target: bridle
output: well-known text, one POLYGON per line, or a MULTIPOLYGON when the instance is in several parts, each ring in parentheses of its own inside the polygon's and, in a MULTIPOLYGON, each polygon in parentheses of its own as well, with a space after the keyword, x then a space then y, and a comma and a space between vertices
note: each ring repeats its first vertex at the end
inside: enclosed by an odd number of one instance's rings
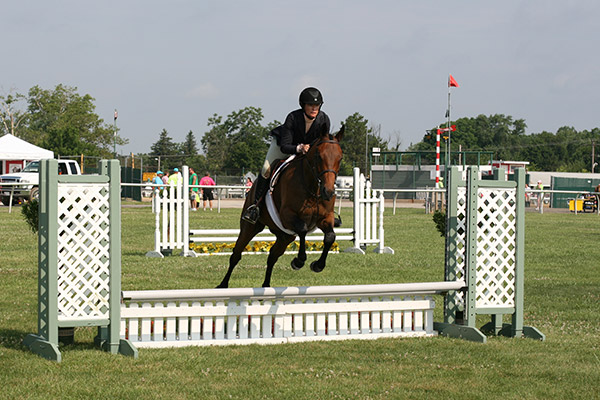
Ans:
POLYGON ((312 162, 309 160, 308 153, 305 159, 309 164, 310 170, 312 174, 314 179, 317 183, 317 193, 312 193, 314 197, 323 199, 324 200, 331 200, 326 196, 326 192, 324 189, 324 184, 321 178, 328 173, 334 173, 334 181, 337 177, 339 172, 333 169, 326 169, 319 171, 319 167, 321 158, 318 147, 323 144, 335 144, 341 147, 339 142, 337 140, 320 138, 315 142, 311 146, 311 150, 316 151, 316 156, 313 157, 312 162))

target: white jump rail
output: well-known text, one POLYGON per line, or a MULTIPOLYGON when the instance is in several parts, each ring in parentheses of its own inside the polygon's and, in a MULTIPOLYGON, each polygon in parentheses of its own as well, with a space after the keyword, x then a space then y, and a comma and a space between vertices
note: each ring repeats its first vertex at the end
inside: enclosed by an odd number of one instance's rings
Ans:
POLYGON ((433 317, 435 303, 431 296, 465 288, 465 281, 393 284, 297 287, 127 291, 122 293, 123 301, 121 309, 121 337, 129 339, 136 347, 146 348, 246 344, 263 344, 323 340, 368 339, 395 337, 435 336, 433 317))

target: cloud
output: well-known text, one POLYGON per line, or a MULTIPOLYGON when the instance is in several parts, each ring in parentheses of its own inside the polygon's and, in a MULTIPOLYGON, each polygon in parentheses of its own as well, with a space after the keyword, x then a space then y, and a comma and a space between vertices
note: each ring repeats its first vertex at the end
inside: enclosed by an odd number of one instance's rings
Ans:
POLYGON ((212 83, 208 82, 197 86, 189 90, 186 94, 186 98, 213 99, 219 97, 220 91, 212 83))

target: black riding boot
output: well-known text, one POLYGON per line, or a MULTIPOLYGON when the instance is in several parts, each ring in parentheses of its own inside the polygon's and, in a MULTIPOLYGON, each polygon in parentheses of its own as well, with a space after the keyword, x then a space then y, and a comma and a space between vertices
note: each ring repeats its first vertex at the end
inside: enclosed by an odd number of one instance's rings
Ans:
POLYGON ((269 185, 269 180, 260 175, 260 173, 255 183, 256 184, 254 195, 254 203, 247 208, 242 215, 242 219, 252 224, 256 223, 258 219, 260 214, 260 210, 258 204, 264 195, 269 185))

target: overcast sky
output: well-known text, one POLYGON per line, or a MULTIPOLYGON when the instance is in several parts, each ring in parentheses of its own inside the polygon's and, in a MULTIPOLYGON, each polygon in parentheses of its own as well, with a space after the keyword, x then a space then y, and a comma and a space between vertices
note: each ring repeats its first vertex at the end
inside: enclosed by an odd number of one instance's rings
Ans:
POLYGON ((297 96, 305 86, 316 86, 324 93, 324 111, 328 113, 335 131, 348 116, 358 111, 373 125, 381 125, 382 137, 401 142, 401 149, 421 140, 426 130, 444 121, 448 99, 447 76, 451 73, 461 87, 452 89, 452 119, 500 113, 527 121, 527 133, 554 132, 563 125, 581 130, 599 127, 600 54, 599 50, 600 1, 505 0, 501 1, 306 1, 34 1, 3 3, 0 30, 3 51, 0 86, 3 95, 13 90, 25 94, 34 84, 50 90, 60 83, 78 88, 78 94, 89 94, 95 98, 96 114, 112 125, 114 108, 119 112, 117 124, 129 144, 118 149, 119 153, 148 152, 163 128, 179 143, 191 129, 199 142, 207 128, 208 118, 214 114, 224 116, 248 106, 260 107, 266 117, 262 124, 275 120, 283 121, 288 112, 298 107, 297 96))

